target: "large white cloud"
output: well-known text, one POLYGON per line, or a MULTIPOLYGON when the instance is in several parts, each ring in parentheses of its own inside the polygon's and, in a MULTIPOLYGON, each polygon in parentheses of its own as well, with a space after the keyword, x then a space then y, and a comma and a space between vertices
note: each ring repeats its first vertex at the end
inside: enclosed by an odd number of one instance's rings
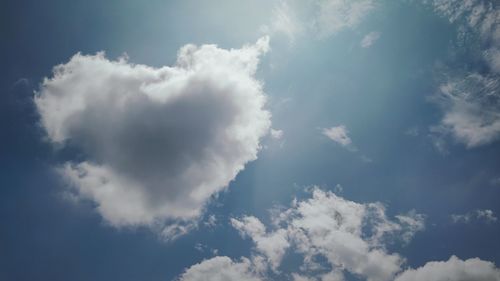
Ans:
POLYGON ((76 54, 65 64, 55 66, 53 77, 45 79, 35 99, 42 123, 51 142, 78 148, 82 156, 65 164, 59 171, 71 183, 79 197, 94 201, 99 212, 106 221, 115 226, 138 225, 151 225, 166 220, 189 220, 198 217, 209 198, 228 185, 249 161, 256 159, 261 137, 267 133, 270 126, 270 113, 264 109, 266 99, 260 82, 254 78, 260 55, 268 50, 268 38, 264 37, 255 44, 236 49, 226 50, 213 45, 187 45, 179 50, 176 66, 156 68, 129 63, 125 58, 114 61, 108 60, 102 52, 95 55, 76 54))
POLYGON ((500 271, 493 263, 476 258, 465 260, 466 261, 461 260, 455 256, 452 256, 448 261, 438 262, 428 262, 422 267, 415 269, 410 269, 404 272, 395 279, 395 281, 446 281, 450 280, 457 281, 468 281, 472 280, 477 281, 496 281, 500 280, 500 271))

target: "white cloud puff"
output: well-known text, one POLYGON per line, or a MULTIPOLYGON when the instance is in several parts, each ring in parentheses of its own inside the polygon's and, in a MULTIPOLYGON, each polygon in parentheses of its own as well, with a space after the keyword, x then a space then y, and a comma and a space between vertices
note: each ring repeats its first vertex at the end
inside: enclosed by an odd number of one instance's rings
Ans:
POLYGON ((322 133, 330 139, 335 142, 345 147, 352 145, 352 141, 348 134, 349 133, 347 129, 344 125, 340 125, 334 127, 322 129, 322 133))
POLYGON ((239 262, 235 262, 228 257, 222 256, 218 256, 211 259, 203 261, 201 263, 194 265, 189 268, 180 276, 179 281, 229 281, 233 280, 244 281, 259 281, 264 280, 259 277, 257 273, 252 270, 253 266, 250 260, 244 258, 239 262))
POLYGON ((410 269, 404 272, 395 279, 395 281, 445 281, 449 280, 458 281, 467 281, 471 280, 478 281, 496 281, 500 280, 500 271, 493 263, 476 258, 465 260, 466 261, 461 260, 455 256, 452 256, 448 261, 440 262, 427 262, 424 266, 417 269, 410 269))
POLYGON ((268 50, 268 38, 264 37, 255 44, 236 49, 226 50, 213 45, 187 45, 179 50, 176 66, 156 68, 130 63, 124 59, 113 61, 106 59, 103 53, 88 55, 75 54, 66 64, 55 66, 53 77, 45 79, 35 99, 42 123, 51 142, 78 148, 84 155, 82 159, 68 162, 58 170, 71 183, 78 196, 95 202, 98 211, 106 221, 115 226, 140 225, 150 225, 167 220, 190 220, 199 216, 208 199, 226 187, 244 167, 247 162, 256 159, 261 137, 268 133, 270 126, 270 113, 264 109, 266 99, 261 83, 254 78, 260 56, 268 50))

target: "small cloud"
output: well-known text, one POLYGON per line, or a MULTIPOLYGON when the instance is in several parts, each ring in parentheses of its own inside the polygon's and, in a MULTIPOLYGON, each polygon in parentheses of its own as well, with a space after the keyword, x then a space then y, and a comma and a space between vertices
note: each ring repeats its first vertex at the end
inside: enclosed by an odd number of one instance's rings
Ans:
POLYGON ((283 130, 277 129, 270 129, 270 135, 272 139, 278 140, 282 139, 284 133, 283 130))
POLYGON ((415 137, 419 135, 420 134, 419 129, 418 127, 412 127, 408 129, 403 133, 408 136, 415 137))
POLYGON ((212 228, 216 226, 217 222, 217 219, 214 214, 210 215, 204 223, 204 225, 210 228, 212 228))
POLYGON ((376 31, 373 31, 366 35, 365 35, 360 44, 362 48, 368 48, 374 44, 380 37, 381 33, 376 31))
POLYGON ((352 145, 352 141, 348 135, 348 131, 344 125, 339 125, 339 126, 328 128, 324 128, 322 131, 323 134, 335 142, 345 147, 352 145))
POLYGON ((469 223, 473 221, 474 220, 479 221, 483 221, 487 223, 493 223, 497 221, 498 220, 492 210, 486 209, 479 209, 463 214, 452 214, 451 217, 453 223, 469 223))

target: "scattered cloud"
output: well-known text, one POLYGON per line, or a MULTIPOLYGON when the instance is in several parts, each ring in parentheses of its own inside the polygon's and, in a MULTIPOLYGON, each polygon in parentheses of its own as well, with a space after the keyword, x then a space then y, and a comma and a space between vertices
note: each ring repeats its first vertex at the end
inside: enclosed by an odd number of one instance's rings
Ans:
POLYGON ((362 204, 347 200, 330 192, 323 191, 315 186, 312 190, 312 198, 300 201, 294 200, 289 209, 274 213, 276 217, 272 218, 274 225, 273 230, 268 230, 260 220, 254 217, 248 216, 241 219, 232 219, 232 224, 244 236, 251 237, 255 243, 257 251, 267 257, 273 269, 277 268, 288 248, 303 255, 304 263, 301 268, 303 272, 297 272, 294 276, 295 280, 310 280, 305 278, 328 280, 341 280, 343 270, 364 277, 368 280, 389 280, 395 276, 404 262, 403 258, 397 254, 388 253, 384 243, 402 238, 409 241, 414 234, 423 229, 424 217, 413 211, 406 215, 398 215, 395 220, 390 220, 386 215, 384 206, 380 203, 370 203, 362 204), (319 256, 323 257, 328 262, 329 272, 312 273, 323 267, 316 261, 319 256), (337 279, 324 279, 328 277, 337 279))
POLYGON ((433 98, 444 110, 444 115, 439 126, 431 127, 431 131, 442 134, 451 134, 455 140, 464 144, 469 148, 471 148, 490 143, 500 138, 500 81, 498 77, 484 76, 478 73, 475 73, 464 76, 459 76, 453 79, 447 81, 441 85, 438 94, 433 98))
POLYGON ((426 263, 425 265, 417 269, 409 269, 405 271, 396 278, 395 281, 445 281, 449 280, 458 281, 466 281, 470 280, 481 281, 496 281, 500 280, 500 271, 493 263, 476 258, 465 260, 466 261, 461 260, 455 256, 453 256, 447 261, 436 262, 436 261, 426 263))
POLYGON ((493 211, 488 209, 479 209, 463 214, 455 214, 451 215, 451 218, 454 223, 469 223, 475 220, 482 221, 489 223, 492 223, 497 221, 498 220, 493 211))
POLYGON ((198 218, 208 200, 215 194, 226 187, 244 167, 246 163, 256 159, 260 140, 270 129, 270 113, 264 109, 266 100, 261 83, 254 78, 260 56, 267 51, 269 38, 264 37, 255 44, 236 49, 226 50, 213 45, 186 45, 179 52, 176 66, 156 68, 129 63, 125 58, 114 61, 108 60, 103 53, 92 55, 75 54, 66 64, 55 66, 53 77, 44 80, 35 98, 36 105, 49 141, 55 144, 78 148, 83 152, 84 159, 69 161, 58 169, 61 176, 68 181, 79 198, 93 201, 98 211, 107 223, 117 227, 142 225, 153 226, 170 221, 175 221, 162 232, 168 236, 182 234, 191 228, 191 221, 198 218))
POLYGON ((361 47, 366 48, 368 48, 372 46, 380 37, 381 33, 376 31, 374 31, 364 36, 364 37, 360 43, 361 47))
MULTIPOLYGON (((470 57, 480 59, 467 62, 463 71, 456 71, 456 66, 450 66, 448 70, 439 69, 443 76, 437 99, 444 111, 444 115, 439 125, 433 129, 434 133, 441 135, 452 135, 458 141, 471 148, 492 143, 500 138, 500 24, 500 11, 492 1, 471 0, 467 1, 457 0, 434 0, 430 3, 436 12, 458 26, 458 36, 462 45, 455 46, 455 53, 466 53, 470 57)), ((438 138, 443 143, 443 138, 438 138)))

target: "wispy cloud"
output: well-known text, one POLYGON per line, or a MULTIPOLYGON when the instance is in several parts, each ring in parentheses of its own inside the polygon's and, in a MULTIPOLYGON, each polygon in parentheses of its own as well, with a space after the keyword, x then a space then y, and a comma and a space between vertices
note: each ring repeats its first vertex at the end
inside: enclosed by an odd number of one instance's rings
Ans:
POLYGON ((365 48, 369 48, 370 47, 380 38, 381 34, 380 32, 374 31, 364 36, 364 37, 360 43, 361 47, 365 48))

